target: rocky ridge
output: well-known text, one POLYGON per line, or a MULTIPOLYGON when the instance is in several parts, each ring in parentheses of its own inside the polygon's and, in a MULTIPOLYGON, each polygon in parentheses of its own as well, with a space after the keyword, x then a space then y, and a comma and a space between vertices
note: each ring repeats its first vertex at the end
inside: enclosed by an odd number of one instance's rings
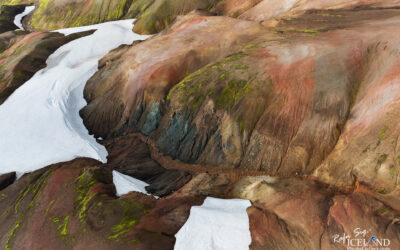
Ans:
MULTIPOLYGON (((89 104, 80 112, 86 126, 96 137, 102 137, 109 154, 107 165, 86 158, 57 164, 24 176, 13 184, 14 174, 0 176, 0 244, 7 249, 41 249, 45 247, 103 249, 173 249, 174 235, 187 220, 191 206, 201 204, 206 196, 249 199, 253 205, 248 210, 252 240, 251 249, 341 249, 345 246, 333 241, 334 235, 353 235, 356 227, 370 229, 377 237, 390 239, 392 249, 400 248, 400 194, 399 179, 400 167, 397 130, 399 29, 400 15, 398 1, 331 1, 327 4, 320 1, 257 1, 223 1, 216 3, 205 1, 171 1, 166 9, 164 1, 125 1, 123 14, 111 17, 94 7, 97 1, 87 1, 84 9, 77 7, 82 2, 62 1, 56 4, 68 4, 76 9, 64 20, 51 21, 55 2, 39 1, 39 8, 30 21, 32 27, 42 29, 71 26, 79 20, 86 24, 137 16, 136 32, 147 33, 162 32, 143 42, 121 47, 109 53, 100 63, 99 70, 87 83, 84 95, 89 104), (158 200, 134 192, 118 199, 110 176, 113 169, 148 182, 148 191, 163 198, 158 200), (90 19, 90 13, 100 13, 99 18, 90 19), (203 10, 189 13, 193 9, 203 10)), ((11 31, 0 36, 6 47, 1 56, 6 69, 2 77, 3 86, 9 86, 22 65, 30 66, 28 78, 42 66, 46 57, 57 47, 69 40, 54 33, 18 33, 11 31), (15 51, 24 46, 35 48, 49 41, 52 47, 45 51, 28 50, 20 57, 15 51), (41 60, 36 67, 21 58, 35 56, 41 60)), ((14 89, 24 82, 11 84, 14 89)), ((110 7, 118 1, 109 1, 110 7)))

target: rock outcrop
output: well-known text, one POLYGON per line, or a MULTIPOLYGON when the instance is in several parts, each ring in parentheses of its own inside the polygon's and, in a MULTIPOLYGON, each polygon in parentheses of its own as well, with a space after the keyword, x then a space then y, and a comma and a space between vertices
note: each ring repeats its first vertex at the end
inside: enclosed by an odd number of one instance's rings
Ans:
POLYGON ((397 9, 376 10, 372 9, 361 10, 311 11, 294 19, 283 19, 273 28, 268 29, 230 18, 190 15, 178 21, 168 31, 142 43, 114 51, 101 64, 101 69, 88 83, 85 90, 85 96, 89 103, 81 112, 86 126, 97 136, 107 137, 120 135, 127 131, 137 130, 151 138, 162 153, 185 162, 213 165, 219 168, 237 168, 282 176, 293 176, 313 173, 327 181, 341 185, 350 185, 357 179, 378 190, 392 191, 398 188, 397 155, 389 150, 395 139, 390 139, 390 131, 387 119, 393 120, 394 115, 386 114, 381 109, 390 108, 394 113, 396 100, 394 90, 384 87, 396 77, 397 31, 400 13, 397 9), (226 25, 238 27, 232 31, 226 31, 226 39, 220 37, 225 33, 219 32, 213 41, 213 33, 203 33, 226 25), (391 98, 382 97, 388 92, 376 97, 378 85, 393 93, 391 98), (382 104, 369 101, 377 98, 382 100, 382 104), (182 44, 177 52, 172 44, 182 44), (355 136, 351 143, 345 143, 350 136, 355 136), (158 50, 157 57, 148 52, 158 50), (358 131, 350 133, 352 125, 358 131), (371 141, 366 140, 365 135, 371 136, 371 141), (331 151, 341 156, 332 156, 331 151))
POLYGON ((65 36, 59 33, 39 32, 34 33, 20 32, 16 33, 12 32, 0 35, 0 39, 4 37, 4 45, 7 49, 1 53, 0 58, 0 105, 20 86, 32 77, 36 72, 45 67, 47 58, 57 49, 64 44, 68 42, 91 33, 92 32, 84 32, 65 36), (8 45, 13 44, 12 47, 8 45))
POLYGON ((149 40, 130 47, 123 47, 112 52, 100 62, 100 69, 88 82, 85 88, 85 98, 89 104, 81 112, 86 127, 97 136, 105 138, 131 127, 139 127, 142 132, 147 135, 155 129, 161 114, 161 106, 170 89, 188 74, 211 62, 219 60, 230 54, 233 48, 239 48, 260 31, 260 26, 251 22, 219 17, 202 16, 195 14, 191 14, 182 18, 175 23, 166 34, 157 36, 149 40), (235 30, 227 30, 233 26, 235 30))
POLYGON ((9 6, 3 5, 1 6, 0 7, 0 33, 3 33, 8 31, 12 31, 18 29, 18 28, 14 23, 14 19, 16 15, 21 13, 24 11, 25 7, 24 5, 19 5, 9 6))
MULTIPOLYGON (((165 196, 180 188, 190 180, 191 174, 177 170, 169 170, 162 167, 150 158, 150 152, 147 146, 135 135, 115 141, 104 142, 110 153, 109 162, 107 166, 90 159, 78 159, 67 163, 59 164, 25 175, 12 185, 2 190, 0 186, 0 212, 1 231, 0 244, 7 249, 32 249, 55 248, 67 249, 85 247, 92 249, 147 249, 151 248, 162 249, 172 249, 175 240, 173 236, 183 224, 189 215, 190 204, 201 204, 202 198, 186 197, 158 201, 153 197, 140 194, 130 194, 120 198, 116 197, 111 173, 113 169, 132 175, 149 182, 148 191, 159 196, 165 196)), ((0 176, 0 185, 8 179, 12 182, 15 174, 0 176)))
POLYGON ((92 0, 88 1, 72 0, 59 1, 39 0, 34 1, 20 0, 1 0, 0 4, 27 4, 34 3, 36 6, 36 10, 30 17, 29 24, 35 29, 44 31, 67 27, 83 26, 86 25, 132 17, 131 15, 127 15, 131 6, 132 0, 125 0, 121 1, 115 0, 92 0))
MULTIPOLYGON (((176 234, 188 218, 191 207, 202 203, 206 197, 249 199, 253 204, 248 210, 252 240, 251 249, 345 249, 349 239, 389 239, 391 249, 400 249, 400 150, 398 144, 399 133, 400 67, 400 0, 273 1, 269 0, 195 0, 133 0, 53 1, 37 0, 37 10, 28 19, 33 29, 53 29, 137 17, 134 31, 147 34, 159 33, 144 41, 122 46, 112 51, 99 62, 99 70, 87 83, 83 95, 89 104, 79 112, 86 127, 108 151, 108 162, 104 164, 91 159, 79 159, 46 167, 16 180, 16 172, 0 176, 0 245, 6 249, 173 249, 176 234), (117 198, 112 179, 113 169, 150 184, 145 190, 158 198, 134 192, 117 198)), ((66 36, 56 33, 41 32, 10 31, 0 34, 0 106, 10 94, 44 66, 49 55, 63 44, 87 33, 66 36)), ((30 4, 23 0, 0 0, 4 4, 30 4)))

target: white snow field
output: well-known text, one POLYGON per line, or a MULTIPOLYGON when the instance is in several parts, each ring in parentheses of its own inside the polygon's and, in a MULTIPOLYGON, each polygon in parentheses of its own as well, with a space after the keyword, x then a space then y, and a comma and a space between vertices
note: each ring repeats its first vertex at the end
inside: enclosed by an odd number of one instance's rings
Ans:
POLYGON ((149 185, 145 182, 139 180, 127 175, 125 175, 114 170, 113 169, 112 175, 113 173, 113 182, 115 186, 116 190, 116 193, 118 197, 126 194, 133 191, 136 192, 142 193, 147 195, 151 195, 146 191, 145 187, 149 185))
POLYGON ((24 30, 22 23, 22 19, 26 16, 30 14, 35 8, 35 6, 26 6, 24 12, 23 12, 20 14, 16 15, 14 19, 14 23, 20 30, 24 30))
POLYGON ((132 32, 133 20, 123 20, 84 27, 65 29, 57 31, 66 34, 95 29, 97 30, 91 35, 74 40, 56 50, 47 60, 47 67, 37 72, 33 77, 14 92, 0 107, 0 174, 16 171, 18 175, 36 170, 51 164, 72 160, 78 157, 87 157, 106 162, 107 152, 105 148, 96 142, 95 138, 88 133, 78 112, 87 104, 83 97, 83 92, 86 82, 98 69, 98 61, 110 51, 123 44, 130 44, 136 40, 143 40, 149 37, 136 34, 132 32))
POLYGON ((241 199, 220 199, 207 197, 202 206, 195 206, 191 208, 190 215, 187 221, 177 234, 175 235, 176 239, 174 250, 248 250, 251 243, 251 236, 249 228, 249 218, 246 209, 251 206, 250 201, 241 199))

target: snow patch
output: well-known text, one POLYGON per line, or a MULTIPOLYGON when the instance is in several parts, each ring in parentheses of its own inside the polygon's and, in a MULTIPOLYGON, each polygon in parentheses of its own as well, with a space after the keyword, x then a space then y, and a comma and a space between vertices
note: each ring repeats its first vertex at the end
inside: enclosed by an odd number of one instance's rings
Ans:
POLYGON ((250 201, 241 199, 220 199, 207 197, 202 206, 195 206, 191 208, 190 215, 187 221, 177 234, 175 235, 176 239, 174 250, 248 250, 251 243, 251 236, 249 228, 249 218, 246 209, 251 206, 250 201))
POLYGON ((113 173, 113 182, 115 186, 116 190, 117 196, 121 196, 133 191, 136 192, 142 193, 147 195, 151 195, 146 191, 145 187, 149 186, 150 185, 145 182, 141 181, 130 176, 122 174, 114 170, 113 169, 112 175, 113 173))
POLYGON ((33 171, 52 164, 72 160, 78 157, 87 157, 106 162, 107 152, 103 146, 97 143, 96 139, 88 133, 79 114, 79 110, 87 104, 83 96, 84 87, 87 81, 98 69, 98 61, 110 51, 123 44, 131 44, 136 40, 143 40, 149 37, 136 34, 132 32, 133 20, 124 20, 83 27, 66 29, 58 31, 65 34, 88 30, 97 29, 93 34, 72 41, 62 46, 47 59, 47 67, 37 72, 33 77, 14 92, 0 107, 0 174, 14 171, 19 174, 33 171))
POLYGON ((34 11, 35 7, 36 6, 26 6, 24 12, 15 16, 14 20, 14 24, 20 29, 18 30, 26 30, 23 28, 22 19, 26 16, 30 14, 30 13, 34 11))

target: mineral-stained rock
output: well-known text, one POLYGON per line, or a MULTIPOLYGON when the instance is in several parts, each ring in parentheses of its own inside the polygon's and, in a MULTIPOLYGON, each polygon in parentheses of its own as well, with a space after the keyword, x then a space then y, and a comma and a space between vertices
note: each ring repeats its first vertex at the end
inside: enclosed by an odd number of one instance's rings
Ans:
MULTIPOLYGON (((165 231, 171 234, 175 234, 187 219, 191 203, 197 200, 192 198, 187 201, 178 199, 166 200, 158 202, 153 198, 140 194, 134 193, 117 199, 114 194, 115 190, 112 184, 111 169, 98 166, 102 164, 91 160, 80 159, 68 163, 60 164, 28 174, 23 177, 14 184, 2 191, 1 196, 0 211, 1 231, 0 244, 7 249, 41 249, 45 248, 78 249, 82 247, 93 249, 150 249, 173 249, 174 238, 160 233, 165 231), (154 222, 154 217, 159 218, 154 222)), ((193 204, 199 204, 199 200, 193 204)))
POLYGON ((85 89, 85 97, 90 104, 81 111, 85 125, 97 136, 110 137, 122 134, 133 129, 150 136, 157 149, 163 153, 184 162, 212 165, 219 168, 239 168, 243 170, 260 170, 272 175, 289 176, 313 173, 327 182, 350 186, 357 179, 382 192, 392 192, 398 188, 398 155, 395 148, 396 136, 396 95, 397 59, 400 13, 399 9, 357 9, 353 10, 310 11, 294 19, 283 19, 272 29, 263 29, 258 26, 224 17, 209 17, 192 14, 180 19, 166 32, 144 42, 115 50, 102 60, 100 70, 89 81, 85 89), (211 30, 226 26, 236 26, 233 31, 219 31, 215 37, 211 30))
MULTIPOLYGON (((0 190, 1 190, 12 184, 15 181, 16 177, 16 173, 14 172, 10 173, 8 173, 6 174, 0 175, 0 190)), ((1 196, 0 199, 2 198, 1 196)))
MULTIPOLYGON (((74 0, 52 1, 46 0, 0 0, 0 4, 27 4, 34 3, 37 7, 32 16, 28 17, 30 26, 37 30, 50 30, 67 27, 81 26, 127 18, 132 18, 134 15, 127 15, 133 1, 131 0, 90 0, 88 1, 74 0)), ((144 4, 136 4, 134 7, 141 9, 146 2, 147 1, 140 1, 144 4)), ((134 13, 133 11, 129 13, 134 13)))
POLYGON ((104 168, 97 168, 95 162, 86 160, 78 160, 67 164, 55 166, 26 175, 13 185, 2 191, 4 195, 0 204, 0 220, 2 225, 1 230, 0 244, 7 249, 47 249, 51 248, 64 249, 79 249, 83 247, 90 249, 147 249, 151 247, 172 249, 174 238, 148 230, 140 225, 141 218, 147 214, 149 209, 153 207, 155 202, 153 198, 138 195, 134 198, 117 198, 112 194, 115 192, 112 183, 111 171, 104 168))
POLYGON ((38 32, 26 34, 25 32, 17 34, 13 33, 5 33, 0 35, 0 39, 4 37, 4 41, 15 42, 0 55, 0 105, 20 86, 32 77, 36 72, 45 67, 47 58, 58 48, 68 42, 91 33, 92 31, 88 32, 77 33, 66 36, 59 33, 47 33, 38 32), (17 39, 17 42, 12 41, 17 39))
POLYGON ((400 226, 398 218, 399 211, 357 190, 342 193, 313 181, 293 179, 282 179, 267 177, 249 177, 243 179, 237 184, 234 192, 238 197, 249 199, 253 202, 253 206, 248 211, 253 242, 250 249, 343 249, 347 247, 347 242, 335 242, 335 238, 338 239, 337 234, 341 237, 345 234, 354 239, 364 239, 368 242, 373 235, 379 239, 390 239, 390 248, 396 249, 400 247, 400 226), (366 236, 357 234, 357 227, 359 232, 366 229, 366 236))
MULTIPOLYGON (((343 9, 366 8, 384 8, 400 6, 400 2, 396 0, 332 0, 328 1, 312 0, 296 1, 298 0, 286 0, 282 1, 278 0, 261 0, 258 4, 254 5, 238 17, 241 18, 261 22, 265 21, 268 25, 270 19, 285 16, 289 18, 294 18, 308 10, 318 9, 321 10, 343 9)), ((252 0, 247 0, 247 5, 252 5, 252 0)), ((231 2, 235 0, 227 0, 231 2)))
MULTIPOLYGON (((39 1, 39 6, 31 23, 43 28, 88 24, 138 15, 137 30, 149 33, 167 29, 147 40, 113 50, 99 63, 99 70, 88 82, 84 94, 89 104, 81 112, 85 124, 107 149, 109 156, 106 165, 86 158, 58 164, 25 175, 14 183, 15 174, 0 176, 0 247, 14 249, 174 249, 174 236, 187 220, 191 207, 202 203, 205 197, 249 199, 253 204, 248 210, 252 240, 251 249, 345 249, 349 239, 364 240, 390 240, 390 249, 400 249, 400 150, 398 144, 399 126, 400 74, 400 19, 399 0, 276 1, 272 0, 177 1, 153 0, 121 1, 108 0, 76 1, 39 1), (112 169, 149 183, 147 190, 161 199, 133 192, 118 198, 112 183, 112 169), (195 12, 175 19, 175 15, 187 13, 195 7, 229 17, 210 16, 209 12, 195 12)), ((0 63, 1 89, 16 88, 22 83, 13 80, 20 69, 32 74, 41 68, 51 49, 38 53, 39 63, 26 61, 28 56, 37 51, 43 41, 61 39, 58 34, 17 32, 13 31, 0 35, 0 50, 4 50, 0 63), (37 46, 25 53, 28 43, 37 46)))
POLYGON ((216 63, 208 65, 189 75, 172 89, 167 97, 167 104, 156 130, 150 136, 156 143, 161 152, 183 161, 217 166, 219 168, 238 168, 246 170, 262 170, 274 175, 287 176, 312 173, 316 169, 315 175, 331 183, 350 185, 357 179, 383 192, 390 192, 398 188, 397 156, 395 147, 398 133, 396 129, 397 91, 396 78, 398 74, 397 66, 398 37, 392 34, 397 34, 400 12, 396 9, 328 12, 311 12, 294 20, 284 20, 275 29, 284 37, 279 40, 260 39, 232 55, 216 63), (328 23, 324 29, 318 27, 324 18, 328 23), (346 24, 352 31, 340 29, 346 24), (362 25, 368 18, 368 25, 362 25))
POLYGON ((236 20, 231 18, 200 16, 196 14, 191 14, 180 19, 165 33, 135 45, 129 48, 124 47, 111 53, 100 62, 101 68, 88 82, 85 88, 85 98, 88 102, 88 106, 81 111, 81 115, 87 128, 97 136, 105 138, 115 134, 119 134, 130 128, 135 128, 147 135, 155 129, 161 116, 161 105, 170 89, 188 74, 211 62, 221 59, 250 39, 260 30, 260 25, 251 22, 236 20))
POLYGON ((144 181, 150 185, 146 188, 148 192, 159 197, 163 197, 168 195, 179 189, 191 179, 191 174, 185 171, 166 169, 152 159, 148 145, 141 141, 139 137, 135 135, 129 135, 104 142, 104 143, 109 153, 108 162, 106 165, 107 168, 116 170, 122 173, 144 181))
POLYGON ((0 53, 1 53, 10 47, 18 41, 22 39, 23 39, 24 35, 28 34, 26 33, 28 32, 12 31, 8 31, 10 32, 1 33, 0 36, 0 53))
POLYGON ((161 31, 165 28, 179 15, 183 15, 188 13, 193 10, 210 10, 221 1, 215 0, 154 0, 151 6, 138 16, 138 21, 136 22, 133 30, 138 33, 143 34, 152 34, 157 33, 161 31))
POLYGON ((221 1, 216 5, 215 9, 218 14, 230 16, 234 17, 238 17, 239 16, 262 1, 263 0, 223 0, 225 1, 221 1))

